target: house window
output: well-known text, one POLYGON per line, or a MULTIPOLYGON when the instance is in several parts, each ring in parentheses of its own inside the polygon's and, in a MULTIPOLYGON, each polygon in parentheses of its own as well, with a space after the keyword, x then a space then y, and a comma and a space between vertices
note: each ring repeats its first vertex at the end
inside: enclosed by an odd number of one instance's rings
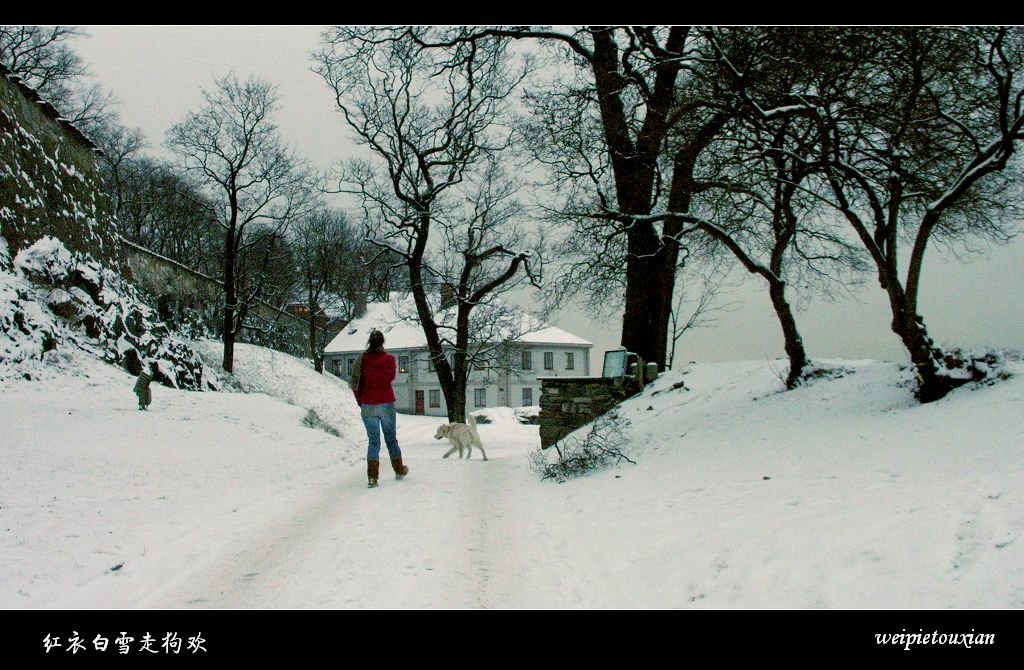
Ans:
POLYGON ((354 368, 355 358, 348 358, 347 361, 347 375, 351 378, 354 368))
POLYGON ((409 355, 400 355, 398 358, 398 368, 400 373, 407 373, 409 365, 409 355))
POLYGON ((544 362, 544 370, 554 370, 554 356, 553 352, 544 352, 543 356, 544 362))
POLYGON ((433 408, 440 408, 440 390, 429 390, 429 406, 433 408))
POLYGON ((533 406, 533 388, 522 388, 522 406, 533 406))
POLYGON ((566 352, 566 359, 565 370, 574 370, 574 352, 566 352))
POLYGON ((428 351, 428 357, 427 361, 428 371, 432 372, 436 371, 435 370, 434 360, 432 356, 428 351))
POLYGON ((523 370, 532 370, 532 353, 529 351, 523 351, 522 354, 522 366, 521 366, 523 370))
POLYGON ((335 359, 333 362, 334 371, 335 375, 340 376, 342 375, 343 361, 340 359, 335 359))
POLYGON ((477 388, 474 392, 475 407, 486 407, 486 388, 477 388))

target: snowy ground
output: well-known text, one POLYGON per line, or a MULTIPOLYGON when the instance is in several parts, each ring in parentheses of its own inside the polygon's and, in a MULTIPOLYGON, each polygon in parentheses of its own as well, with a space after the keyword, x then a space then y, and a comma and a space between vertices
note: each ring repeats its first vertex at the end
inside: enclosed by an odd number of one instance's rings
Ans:
MULTIPOLYGON (((1024 364, 1011 362, 1014 378, 988 387, 963 389, 928 407, 914 403, 904 372, 887 362, 831 362, 845 374, 781 394, 776 362, 699 365, 665 376, 620 411, 631 423, 629 453, 636 462, 562 484, 543 482, 528 468, 528 454, 538 446, 538 427, 518 424, 506 408, 480 429, 490 461, 441 459, 448 446, 432 439, 440 419, 399 415, 399 437, 412 474, 398 483, 384 464, 381 488, 366 490, 363 430, 346 384, 313 372, 289 356, 241 345, 235 382, 250 393, 190 393, 154 386, 151 411, 137 411, 130 376, 81 354, 52 352, 27 382, 11 374, 0 386, 0 609, 422 608, 755 608, 1024 608, 1024 364), (341 437, 303 425, 310 408, 341 437)), ((203 355, 217 357, 217 345, 205 345, 203 355)))

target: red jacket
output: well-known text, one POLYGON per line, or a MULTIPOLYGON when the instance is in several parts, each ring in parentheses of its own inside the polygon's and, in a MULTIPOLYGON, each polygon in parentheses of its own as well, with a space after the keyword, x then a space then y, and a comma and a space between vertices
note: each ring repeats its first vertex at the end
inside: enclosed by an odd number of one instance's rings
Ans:
POLYGON ((397 362, 395 356, 382 351, 376 351, 370 350, 361 355, 356 361, 353 369, 352 390, 359 405, 369 404, 374 405, 379 404, 394 403, 396 398, 392 385, 397 373, 397 362))

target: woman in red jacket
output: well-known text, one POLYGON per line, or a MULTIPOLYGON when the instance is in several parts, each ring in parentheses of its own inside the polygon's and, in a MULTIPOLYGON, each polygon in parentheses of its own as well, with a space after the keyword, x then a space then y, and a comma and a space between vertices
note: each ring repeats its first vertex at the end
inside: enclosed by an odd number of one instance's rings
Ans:
POLYGON ((408 472, 408 467, 403 464, 401 451, 396 436, 396 424, 395 395, 392 385, 397 373, 397 362, 394 356, 384 351, 384 335, 380 331, 372 330, 369 337, 367 351, 358 358, 353 366, 352 387, 356 400, 361 408, 361 414, 368 436, 367 469, 368 487, 373 488, 378 485, 379 467, 380 435, 382 431, 396 477, 400 481, 408 472))

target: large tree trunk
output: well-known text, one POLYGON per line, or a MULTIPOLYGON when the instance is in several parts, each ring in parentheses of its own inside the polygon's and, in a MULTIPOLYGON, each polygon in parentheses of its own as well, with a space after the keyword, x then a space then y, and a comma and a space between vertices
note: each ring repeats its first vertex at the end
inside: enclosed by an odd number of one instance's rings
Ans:
POLYGON ((675 263, 669 262, 667 245, 663 245, 651 224, 643 224, 629 234, 627 242, 628 254, 626 261, 626 285, 621 344, 629 351, 638 354, 643 361, 657 363, 660 370, 664 370, 671 304, 674 286, 675 263), (666 286, 666 275, 671 275, 673 281, 666 286))
POLYGON ((784 162, 778 161, 777 168, 774 201, 775 210, 773 222, 773 232, 775 239, 770 259, 770 276, 765 275, 769 282, 769 293, 784 335, 784 348, 791 364, 786 381, 786 389, 793 389, 799 384, 808 361, 801 337, 798 331, 795 317, 786 296, 786 283, 783 278, 786 253, 793 241, 796 234, 798 220, 793 208, 793 198, 800 178, 787 179, 784 162))
POLYGON ((808 360, 792 309, 785 295, 785 283, 780 281, 770 282, 769 291, 771 300, 784 334, 784 347, 790 363, 789 371, 786 381, 786 387, 790 389, 795 388, 799 383, 808 360))
MULTIPOLYGON (((664 63, 655 79, 642 128, 633 140, 620 92, 628 82, 620 72, 619 51, 611 30, 595 27, 591 31, 594 41, 593 70, 604 135, 613 169, 618 207, 622 213, 643 216, 651 212, 658 158, 668 128, 667 119, 674 97, 674 89, 679 67, 679 63, 664 63)), ((646 362, 655 362, 662 371, 665 367, 671 304, 675 283, 676 247, 674 242, 666 243, 654 224, 634 223, 627 232, 626 285, 621 344, 628 350, 637 354, 646 362)), ((664 48, 671 54, 681 51, 689 30, 675 25, 670 32, 664 48)))
MULTIPOLYGON (((428 353, 433 362, 435 373, 448 409, 449 422, 454 420, 453 416, 463 416, 452 412, 458 403, 458 390, 454 373, 442 347, 437 325, 430 310, 423 274, 423 260, 429 236, 430 218, 429 210, 419 214, 418 230, 413 248, 405 263, 409 271, 410 286, 420 323, 427 341, 428 353)), ((462 407, 464 408, 465 386, 463 379, 462 392, 462 407)))
MULTIPOLYGON (((683 223, 677 219, 668 219, 664 224, 659 243, 660 247, 652 259, 659 277, 654 285, 658 293, 651 293, 652 313, 650 353, 653 357, 643 360, 657 362, 662 372, 673 363, 675 355, 675 341, 672 337, 672 307, 679 261, 680 239, 683 233, 683 223)), ((694 176, 698 157, 724 125, 728 116, 721 113, 701 127, 689 142, 678 151, 673 160, 672 180, 668 203, 670 212, 689 214, 696 184, 694 176)))
POLYGON ((462 379, 460 383, 457 379, 452 387, 451 399, 448 405, 448 417, 450 422, 457 423, 466 423, 466 379, 462 379))
POLYGON ((909 301, 897 277, 890 272, 880 274, 882 286, 887 292, 893 316, 891 327, 909 352, 917 381, 917 397, 923 403, 933 402, 942 398, 955 388, 970 380, 954 378, 948 375, 938 361, 943 357, 942 351, 934 345, 928 334, 923 318, 910 307, 909 301))
POLYGON ((233 373, 233 360, 235 337, 235 308, 237 304, 237 289, 235 281, 236 248, 234 227, 229 227, 225 247, 225 271, 224 292, 225 300, 222 338, 224 347, 222 366, 225 371, 233 373))
POLYGON ((918 317, 909 320, 909 321, 900 337, 909 351, 915 368, 918 382, 917 396, 922 403, 928 403, 942 398, 955 388, 969 381, 968 379, 957 379, 945 374, 936 359, 942 357, 942 352, 933 346, 922 320, 918 317))

